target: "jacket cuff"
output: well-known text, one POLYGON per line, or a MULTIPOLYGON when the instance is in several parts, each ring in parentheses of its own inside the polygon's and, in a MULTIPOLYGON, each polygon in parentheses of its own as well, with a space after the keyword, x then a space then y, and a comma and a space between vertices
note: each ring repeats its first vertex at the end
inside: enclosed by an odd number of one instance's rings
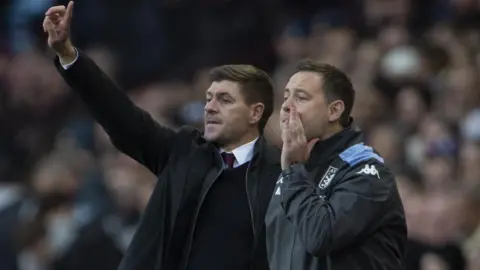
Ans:
POLYGON ((305 165, 300 163, 296 163, 291 165, 290 166, 281 172, 281 176, 285 178, 287 178, 292 175, 297 173, 301 173, 302 175, 306 175, 306 172, 305 165))
POLYGON ((78 59, 79 55, 79 50, 78 52, 77 48, 74 48, 76 53, 75 59, 70 63, 66 64, 63 64, 58 57, 58 60, 60 64, 64 69, 64 70, 68 70, 71 66, 75 64, 75 63, 78 59))

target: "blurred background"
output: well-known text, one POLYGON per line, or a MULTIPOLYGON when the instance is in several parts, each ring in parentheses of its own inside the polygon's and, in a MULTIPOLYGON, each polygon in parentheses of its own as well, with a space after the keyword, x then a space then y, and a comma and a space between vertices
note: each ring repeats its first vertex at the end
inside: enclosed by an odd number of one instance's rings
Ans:
MULTIPOLYGON (((152 0, 78 0, 75 6, 72 32, 74 43, 86 52, 127 92, 137 105, 148 111, 161 123, 176 128, 184 124, 202 127, 204 92, 208 85, 207 72, 212 66, 229 63, 254 64, 270 72, 276 84, 278 105, 266 131, 269 140, 280 145, 278 114, 284 86, 297 60, 309 57, 332 64, 346 71, 353 81, 357 94, 354 117, 367 136, 367 141, 381 153, 395 173, 407 215, 409 231, 406 270, 480 270, 480 105, 479 75, 480 59, 480 0, 152 0)), ((115 269, 129 243, 155 182, 155 177, 138 164, 112 148, 103 130, 94 123, 83 106, 58 75, 52 61, 54 55, 46 47, 46 37, 42 30, 43 16, 48 7, 67 2, 52 0, 0 0, 0 270, 36 270, 115 269)))

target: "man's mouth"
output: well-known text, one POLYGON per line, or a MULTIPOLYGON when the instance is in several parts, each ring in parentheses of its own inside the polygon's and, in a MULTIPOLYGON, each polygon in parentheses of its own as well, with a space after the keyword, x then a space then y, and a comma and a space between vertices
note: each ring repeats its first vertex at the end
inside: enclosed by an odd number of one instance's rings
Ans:
POLYGON ((220 121, 216 120, 207 120, 206 123, 208 125, 215 125, 220 124, 220 121))

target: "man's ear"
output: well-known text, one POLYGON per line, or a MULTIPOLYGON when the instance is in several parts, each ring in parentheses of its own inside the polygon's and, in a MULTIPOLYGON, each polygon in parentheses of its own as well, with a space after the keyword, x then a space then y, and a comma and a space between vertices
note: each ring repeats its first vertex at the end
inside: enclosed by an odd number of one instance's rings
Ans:
POLYGON ((328 112, 329 112, 328 118, 329 122, 335 122, 339 120, 345 109, 345 106, 343 101, 339 100, 334 100, 336 101, 331 102, 328 108, 328 112))
POLYGON ((263 116, 264 108, 265 108, 263 103, 255 103, 251 105, 250 106, 250 123, 253 124, 258 123, 262 117, 263 116))

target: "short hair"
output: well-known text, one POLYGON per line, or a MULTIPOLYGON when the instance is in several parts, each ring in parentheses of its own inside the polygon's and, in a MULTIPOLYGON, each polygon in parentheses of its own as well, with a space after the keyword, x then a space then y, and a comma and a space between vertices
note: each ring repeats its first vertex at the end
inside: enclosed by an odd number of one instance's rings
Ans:
POLYGON ((273 82, 266 72, 252 65, 224 65, 210 69, 209 76, 211 82, 229 81, 236 82, 240 85, 241 93, 248 105, 259 102, 264 105, 264 109, 263 114, 259 122, 259 130, 262 135, 268 120, 273 113, 274 101, 274 95, 273 82))
POLYGON ((350 115, 354 104, 355 92, 352 83, 346 74, 334 66, 324 63, 319 63, 309 59, 307 59, 297 63, 296 72, 308 71, 317 73, 321 75, 323 80, 323 89, 327 102, 330 103, 336 100, 340 100, 343 101, 345 108, 339 120, 342 126, 348 126, 350 122, 350 115))

